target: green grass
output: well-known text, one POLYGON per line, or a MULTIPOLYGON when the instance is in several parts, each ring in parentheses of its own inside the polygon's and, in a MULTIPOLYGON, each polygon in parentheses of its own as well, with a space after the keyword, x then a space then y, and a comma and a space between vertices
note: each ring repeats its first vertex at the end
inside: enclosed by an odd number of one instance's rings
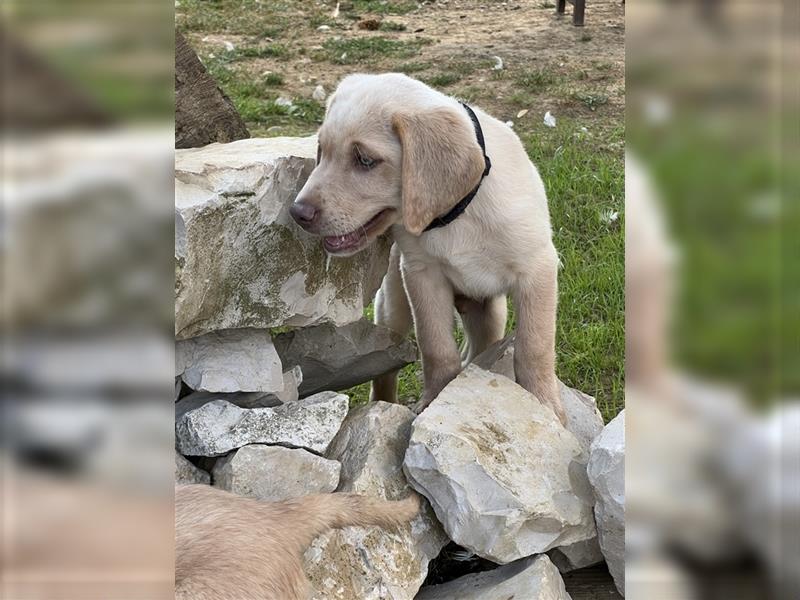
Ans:
POLYGON ((417 8, 417 1, 403 0, 399 1, 393 0, 351 0, 352 7, 351 12, 363 13, 388 14, 400 15, 405 14, 417 8))
POLYGON ((527 70, 516 75, 515 80, 516 85, 524 91, 531 92, 538 92, 546 89, 556 83, 559 80, 555 73, 547 69, 540 68, 538 69, 527 70))
POLYGON ((381 57, 400 58, 409 58, 418 54, 420 47, 431 42, 424 38, 417 38, 413 40, 403 41, 381 36, 373 36, 333 40, 329 39, 323 43, 323 51, 321 58, 336 64, 347 65, 367 62, 381 57))
POLYGON ((439 73, 422 79, 424 82, 433 87, 445 87, 454 84, 461 80, 461 76, 459 74, 450 72, 451 73, 439 73))
POLYGON ((249 46, 239 47, 228 53, 231 61, 237 61, 255 58, 270 58, 274 57, 283 58, 287 57, 289 53, 285 46, 278 44, 271 44, 263 46, 249 46))
POLYGON ((284 81, 283 75, 276 73, 269 73, 264 76, 263 80, 264 85, 269 86, 279 86, 283 85, 284 81))
POLYGON ((570 98, 575 101, 583 104, 592 111, 594 111, 599 107, 607 104, 609 99, 607 95, 599 92, 593 92, 577 91, 570 94, 570 98))
POLYGON ((215 33, 223 33, 254 36, 260 39, 267 38, 277 38, 283 35, 289 23, 286 12, 292 3, 279 0, 262 3, 258 5, 240 0, 180 0, 180 5, 176 10, 176 25, 182 32, 215 33))
POLYGON ((232 101, 253 135, 258 136, 268 135, 267 130, 272 127, 280 127, 279 135, 307 135, 313 133, 321 122, 324 115, 324 108, 314 100, 303 98, 292 98, 293 106, 289 107, 278 105, 275 101, 279 96, 274 87, 283 84, 283 76, 273 72, 259 78, 239 68, 227 53, 213 58, 205 58, 205 63, 209 72, 232 101))
POLYGON ((556 128, 539 127, 534 133, 522 136, 526 149, 541 175, 547 189, 555 244, 560 256, 557 344, 557 373, 566 384, 595 396, 600 410, 606 420, 612 418, 624 405, 624 163, 622 153, 624 130, 621 124, 590 138, 580 131, 581 122, 561 117, 556 128), (618 212, 618 219, 611 222, 601 217, 607 211, 618 212))

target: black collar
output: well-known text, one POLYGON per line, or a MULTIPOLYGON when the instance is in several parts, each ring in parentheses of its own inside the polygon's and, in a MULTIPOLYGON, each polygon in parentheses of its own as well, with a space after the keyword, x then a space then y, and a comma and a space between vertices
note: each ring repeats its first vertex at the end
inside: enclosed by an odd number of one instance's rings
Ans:
POLYGON ((479 121, 473 110, 465 103, 461 102, 461 104, 467 112, 474 126, 477 140, 484 155, 485 167, 481 178, 475 187, 448 212, 436 218, 426 227, 424 231, 428 231, 449 224, 462 214, 475 196, 484 178, 489 174, 491 167, 491 162, 486 153, 484 137, 479 121))

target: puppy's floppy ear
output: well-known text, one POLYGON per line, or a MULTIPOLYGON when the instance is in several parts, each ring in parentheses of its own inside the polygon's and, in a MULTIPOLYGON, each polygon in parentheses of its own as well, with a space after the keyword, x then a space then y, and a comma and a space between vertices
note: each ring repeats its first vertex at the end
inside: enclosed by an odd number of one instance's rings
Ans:
POLYGON ((398 113, 393 116, 392 125, 402 144, 402 210, 404 227, 414 235, 420 235, 433 219, 448 212, 478 184, 485 167, 483 153, 476 139, 475 131, 469 119, 461 117, 453 108, 438 108, 413 114, 398 113))

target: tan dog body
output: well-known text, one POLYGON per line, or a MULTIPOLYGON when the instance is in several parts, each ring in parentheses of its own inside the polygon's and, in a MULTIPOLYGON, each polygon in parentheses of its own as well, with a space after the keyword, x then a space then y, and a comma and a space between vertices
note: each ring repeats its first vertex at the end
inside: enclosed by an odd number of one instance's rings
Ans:
POLYGON ((307 496, 284 502, 262 502, 237 496, 206 485, 179 485, 175 491, 175 521, 176 533, 175 600, 307 600, 311 588, 303 571, 303 554, 314 538, 330 529, 351 526, 396 526, 414 519, 419 509, 419 498, 415 495, 401 501, 391 502, 353 494, 336 493, 307 496))
MULTIPOLYGON (((514 297, 517 320, 515 367, 517 381, 555 411, 564 421, 555 374, 555 333, 558 258, 552 240, 547 200, 543 183, 517 136, 508 126, 474 107, 485 137, 486 151, 493 165, 466 211, 445 227, 423 231, 432 220, 448 212, 479 182, 485 164, 472 121, 459 102, 401 74, 353 75, 344 79, 331 99, 319 135, 321 160, 296 200, 312 218, 298 222, 309 231, 323 236, 329 253, 350 256, 390 228, 395 241, 388 274, 376 299, 376 322, 405 335, 414 325, 421 352, 425 385, 420 407, 426 406, 461 369, 463 359, 467 361, 503 336, 506 318, 506 293, 514 297), (469 342, 462 356, 453 337, 453 306, 458 306, 469 342)), ((389 374, 373 382, 373 399, 396 401, 396 374, 389 374)))

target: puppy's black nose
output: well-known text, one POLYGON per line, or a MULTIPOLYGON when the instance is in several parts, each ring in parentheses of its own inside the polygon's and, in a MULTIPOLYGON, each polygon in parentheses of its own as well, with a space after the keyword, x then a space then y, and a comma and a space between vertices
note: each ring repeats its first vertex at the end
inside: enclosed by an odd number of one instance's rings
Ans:
POLYGON ((311 204, 301 200, 296 200, 291 206, 289 210, 292 217, 301 227, 308 228, 313 224, 318 214, 317 208, 311 204))

